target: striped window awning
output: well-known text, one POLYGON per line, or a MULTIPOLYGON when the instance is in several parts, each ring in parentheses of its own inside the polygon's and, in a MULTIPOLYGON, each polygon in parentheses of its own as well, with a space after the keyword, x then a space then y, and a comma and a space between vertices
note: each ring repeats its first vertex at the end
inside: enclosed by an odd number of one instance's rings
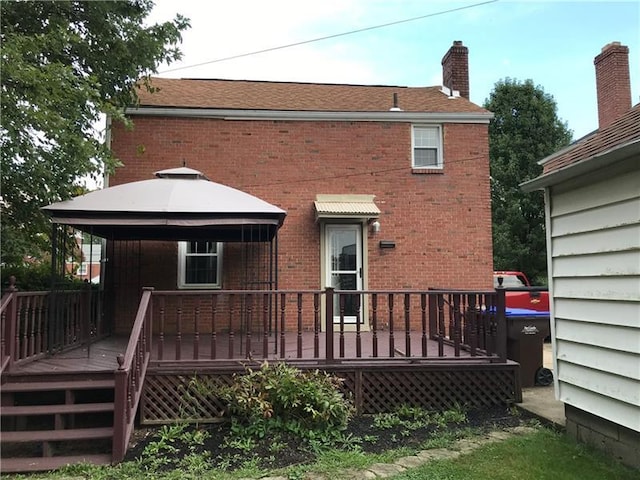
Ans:
POLYGON ((375 195, 348 194, 340 195, 322 194, 318 194, 314 203, 316 212, 316 219, 327 218, 365 218, 367 219, 379 217, 381 212, 374 202, 375 195))

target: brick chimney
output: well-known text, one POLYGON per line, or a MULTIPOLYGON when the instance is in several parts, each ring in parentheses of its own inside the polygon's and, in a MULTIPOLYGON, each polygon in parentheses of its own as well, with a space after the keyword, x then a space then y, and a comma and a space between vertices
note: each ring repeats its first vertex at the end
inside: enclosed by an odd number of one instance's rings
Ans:
POLYGON ((631 93, 629 68, 628 47, 622 45, 618 42, 612 42, 603 47, 601 53, 595 57, 594 62, 596 73, 597 100, 598 106, 599 128, 602 129, 608 126, 631 108, 631 93))
POLYGON ((464 46, 462 41, 455 41, 443 58, 441 63, 443 70, 443 86, 453 90, 459 90, 460 96, 469 99, 469 84, 468 61, 468 48, 464 46))

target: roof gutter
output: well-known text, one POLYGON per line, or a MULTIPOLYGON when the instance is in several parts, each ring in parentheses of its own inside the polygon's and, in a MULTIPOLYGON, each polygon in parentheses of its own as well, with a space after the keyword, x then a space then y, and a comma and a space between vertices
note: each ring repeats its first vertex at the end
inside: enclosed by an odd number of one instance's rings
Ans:
POLYGON ((523 191, 530 192, 551 186, 581 175, 587 174, 602 168, 611 166, 611 164, 624 160, 634 155, 640 155, 640 138, 633 139, 626 143, 586 159, 559 169, 550 173, 542 175, 529 181, 519 184, 523 191))
POLYGON ((130 107, 125 110, 126 115, 159 116, 188 117, 195 118, 212 118, 230 120, 317 121, 362 121, 385 122, 416 122, 439 123, 472 123, 487 124, 495 116, 489 112, 465 113, 448 113, 389 111, 375 112, 341 112, 307 111, 250 110, 185 108, 181 107, 130 107))

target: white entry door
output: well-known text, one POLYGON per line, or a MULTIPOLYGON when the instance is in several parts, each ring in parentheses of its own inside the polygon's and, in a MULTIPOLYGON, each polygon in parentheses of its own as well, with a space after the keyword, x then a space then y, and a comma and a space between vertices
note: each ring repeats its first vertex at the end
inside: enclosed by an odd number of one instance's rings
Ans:
MULTIPOLYGON (((325 229, 326 239, 325 245, 327 250, 325 257, 327 262, 326 271, 327 276, 326 284, 333 287, 337 290, 362 290, 362 224, 327 224, 325 229)), ((343 295, 344 322, 354 324, 358 321, 362 322, 362 306, 358 295, 343 295)), ((334 298, 334 323, 340 323, 340 296, 336 294, 334 298)))

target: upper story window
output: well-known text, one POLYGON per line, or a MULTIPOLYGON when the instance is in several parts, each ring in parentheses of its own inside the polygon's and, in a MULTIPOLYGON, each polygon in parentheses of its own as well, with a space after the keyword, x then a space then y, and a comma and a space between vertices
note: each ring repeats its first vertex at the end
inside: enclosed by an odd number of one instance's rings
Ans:
POLYGON ((412 133, 412 168, 417 169, 443 169, 442 146, 441 126, 419 126, 413 126, 412 133))
POLYGON ((217 242, 201 241, 192 241, 188 242, 179 242, 179 255, 178 288, 221 288, 221 260, 222 244, 217 242))

